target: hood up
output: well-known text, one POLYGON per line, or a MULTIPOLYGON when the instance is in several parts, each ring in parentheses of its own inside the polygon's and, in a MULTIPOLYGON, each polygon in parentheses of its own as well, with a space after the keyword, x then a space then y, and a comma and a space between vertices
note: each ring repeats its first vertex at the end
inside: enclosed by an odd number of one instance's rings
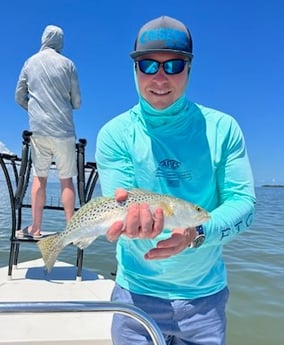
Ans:
POLYGON ((60 27, 52 25, 48 25, 45 29, 42 36, 41 41, 41 49, 39 50, 43 50, 47 48, 51 48, 55 50, 59 53, 60 53, 63 48, 63 35, 64 37, 63 31, 60 27))

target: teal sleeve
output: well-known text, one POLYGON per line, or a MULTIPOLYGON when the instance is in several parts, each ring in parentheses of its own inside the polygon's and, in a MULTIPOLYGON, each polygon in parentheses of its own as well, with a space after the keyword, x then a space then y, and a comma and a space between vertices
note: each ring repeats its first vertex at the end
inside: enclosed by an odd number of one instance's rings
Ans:
POLYGON ((217 176, 217 184, 219 192, 219 206, 211 212, 211 219, 204 226, 206 237, 205 245, 225 244, 231 240, 238 234, 243 232, 250 226, 253 221, 255 212, 255 196, 253 176, 249 161, 244 138, 241 129, 235 120, 231 118, 231 127, 227 134, 223 143, 222 152, 220 154, 222 158, 216 172, 217 176))
POLYGON ((115 121, 111 121, 99 131, 97 138, 95 158, 97 163, 102 193, 105 196, 113 196, 116 188, 132 189, 135 185, 135 179, 133 166, 130 155, 126 148, 124 134, 129 128, 127 125, 127 121, 125 118, 125 125, 123 121, 116 121, 116 118, 115 121))

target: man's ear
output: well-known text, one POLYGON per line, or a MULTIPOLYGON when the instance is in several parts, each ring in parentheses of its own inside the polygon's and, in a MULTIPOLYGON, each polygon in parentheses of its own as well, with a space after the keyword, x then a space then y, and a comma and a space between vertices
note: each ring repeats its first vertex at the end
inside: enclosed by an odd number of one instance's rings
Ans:
POLYGON ((189 66, 188 69, 188 77, 190 74, 191 70, 191 66, 189 66))
POLYGON ((192 58, 189 62, 188 69, 188 75, 189 75, 191 70, 192 64, 192 58))

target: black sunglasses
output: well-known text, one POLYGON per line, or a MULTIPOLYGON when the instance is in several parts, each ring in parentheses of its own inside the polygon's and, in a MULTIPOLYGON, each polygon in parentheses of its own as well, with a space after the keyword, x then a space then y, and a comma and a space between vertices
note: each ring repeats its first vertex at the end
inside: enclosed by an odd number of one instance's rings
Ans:
POLYGON ((174 74, 178 74, 182 72, 184 70, 186 63, 190 61, 189 60, 177 59, 173 59, 162 62, 157 61, 152 59, 142 59, 144 60, 140 60, 136 61, 136 64, 138 64, 140 71, 145 74, 152 75, 156 74, 161 66, 162 66, 165 73, 170 75, 174 74))

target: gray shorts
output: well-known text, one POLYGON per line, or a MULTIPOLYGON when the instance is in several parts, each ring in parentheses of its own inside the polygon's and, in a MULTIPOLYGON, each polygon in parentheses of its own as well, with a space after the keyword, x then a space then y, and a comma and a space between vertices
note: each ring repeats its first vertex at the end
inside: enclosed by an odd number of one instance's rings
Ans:
MULTIPOLYGON (((116 284, 112 294, 112 301, 133 304, 144 311, 156 322, 164 336, 167 345, 225 345, 226 323, 225 309, 228 298, 228 289, 226 288, 217 293, 212 295, 191 300, 169 300, 132 293, 116 284)), ((112 329, 112 340, 114 345, 148 345, 153 344, 145 327, 130 317, 119 314, 115 314, 113 318, 112 329)))
POLYGON ((33 166, 33 170, 34 176, 42 177, 46 177, 49 175, 50 167, 52 161, 56 161, 56 166, 57 172, 59 179, 63 179, 70 178, 77 175, 76 150, 76 146, 75 137, 63 138, 57 138, 45 136, 33 135, 31 137, 31 151, 33 166))

